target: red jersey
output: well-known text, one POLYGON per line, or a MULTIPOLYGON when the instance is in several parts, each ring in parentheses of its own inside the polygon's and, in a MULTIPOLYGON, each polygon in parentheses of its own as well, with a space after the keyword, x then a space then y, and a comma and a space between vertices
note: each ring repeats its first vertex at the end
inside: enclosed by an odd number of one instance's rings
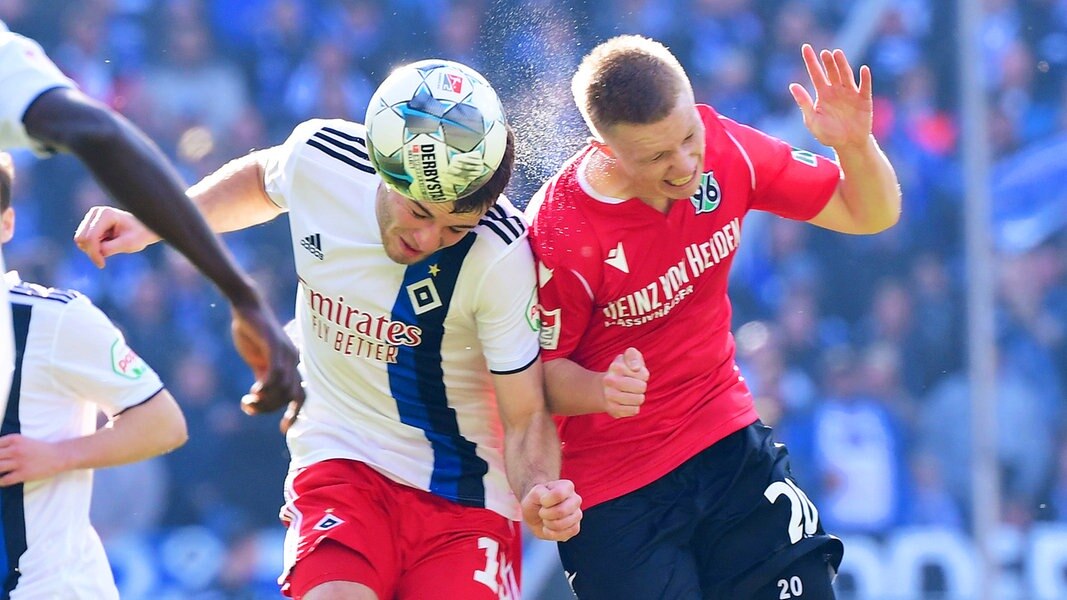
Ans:
POLYGON ((710 445, 758 419, 750 393, 735 363, 735 344, 730 330, 731 307, 727 292, 729 270, 740 242, 743 218, 750 209, 764 210, 790 219, 809 220, 820 212, 835 190, 841 174, 836 164, 716 114, 710 106, 697 105, 705 127, 706 149, 701 188, 689 201, 676 201, 665 215, 636 198, 624 200, 599 196, 585 180, 584 163, 593 150, 587 147, 571 159, 535 196, 526 212, 532 224, 530 237, 539 265, 541 340, 544 361, 567 358, 590 370, 602 372, 630 345, 643 353, 650 375, 644 403, 638 416, 615 419, 605 413, 557 418, 563 449, 562 477, 573 480, 587 507, 621 496, 655 481, 710 445))

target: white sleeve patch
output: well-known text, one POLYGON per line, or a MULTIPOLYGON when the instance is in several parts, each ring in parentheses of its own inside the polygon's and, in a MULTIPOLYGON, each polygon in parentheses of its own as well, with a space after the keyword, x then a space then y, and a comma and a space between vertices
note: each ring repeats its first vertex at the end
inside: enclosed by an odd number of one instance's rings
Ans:
POLYGON ((539 323, 540 327, 539 336, 539 343, 541 348, 547 350, 554 350, 558 348, 561 328, 561 309, 558 308, 550 311, 546 310, 542 307, 539 311, 539 323))
POLYGON ((126 378, 135 380, 139 379, 150 370, 144 360, 138 355, 121 338, 115 340, 111 347, 111 358, 112 368, 116 374, 126 378))

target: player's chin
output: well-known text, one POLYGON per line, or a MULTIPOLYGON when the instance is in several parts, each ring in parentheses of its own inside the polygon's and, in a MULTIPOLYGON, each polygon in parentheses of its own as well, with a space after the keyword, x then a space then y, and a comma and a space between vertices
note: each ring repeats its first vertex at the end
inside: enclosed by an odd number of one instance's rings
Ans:
POLYGON ((416 253, 408 250, 402 243, 399 248, 387 248, 386 254, 395 263, 403 265, 409 265, 417 263, 427 257, 428 253, 416 253))
POLYGON ((428 256, 427 254, 423 254, 415 257, 402 257, 396 258, 393 260, 399 264, 407 266, 420 262, 428 256))

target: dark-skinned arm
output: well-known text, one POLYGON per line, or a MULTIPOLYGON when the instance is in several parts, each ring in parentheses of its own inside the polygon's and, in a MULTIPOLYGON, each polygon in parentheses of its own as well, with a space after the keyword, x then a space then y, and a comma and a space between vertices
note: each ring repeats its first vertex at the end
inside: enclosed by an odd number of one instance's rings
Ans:
POLYGON ((58 87, 41 94, 26 111, 23 121, 29 136, 57 150, 77 156, 112 197, 189 259, 204 275, 213 281, 231 302, 233 309, 233 337, 238 351, 254 372, 256 382, 243 404, 248 412, 272 411, 302 398, 296 351, 257 289, 206 223, 185 193, 185 186, 177 172, 159 148, 137 127, 121 115, 75 89, 58 87))

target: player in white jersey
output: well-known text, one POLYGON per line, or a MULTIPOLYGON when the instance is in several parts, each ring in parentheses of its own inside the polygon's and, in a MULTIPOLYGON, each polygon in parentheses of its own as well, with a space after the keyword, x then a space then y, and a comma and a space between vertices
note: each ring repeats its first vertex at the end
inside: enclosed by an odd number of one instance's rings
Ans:
MULTIPOLYGON (((422 204, 389 190, 367 159, 364 125, 338 120, 313 120, 299 125, 283 145, 235 160, 188 192, 217 231, 237 229, 267 221, 288 210, 299 285, 296 312, 308 401, 287 436, 292 459, 282 518, 289 523, 283 591, 297 598, 516 598, 521 548, 516 522, 520 517, 543 539, 566 540, 579 531, 580 500, 570 481, 558 480, 560 444, 544 403, 537 335, 530 314, 535 298, 535 272, 522 215, 502 196, 515 158, 511 135, 502 165, 481 189, 453 203, 422 204)), ((88 214, 77 236, 80 245, 98 260, 118 252, 137 251, 157 238, 122 210, 98 207, 88 214)))
MULTIPOLYGON (((274 410, 302 397, 297 366, 297 354, 250 278, 237 265, 182 192, 185 186, 163 154, 138 128, 116 112, 84 95, 53 63, 36 42, 12 32, 0 20, 0 128, 0 149, 29 148, 42 157, 60 151, 76 155, 109 194, 157 231, 214 282, 233 304, 234 341, 242 357, 252 368, 257 380, 243 404, 247 413, 274 410)), ((12 361, 9 312, 0 296, 0 396, 6 395, 12 361)))
MULTIPOLYGON (((28 106, 41 94, 52 89, 74 87, 73 83, 49 60, 34 42, 10 32, 4 23, 0 20, 0 83, 4 91, 0 96, 0 149, 16 147, 32 148, 39 153, 45 152, 44 146, 27 136, 22 120, 28 106)), ((9 389, 14 361, 14 348, 11 330, 11 314, 8 303, 6 286, 0 285, 0 400, 5 398, 9 389)), ((0 253, 0 272, 5 271, 2 253, 0 253)))
MULTIPOLYGON (((89 520, 93 469, 146 459, 176 448, 186 441, 186 427, 181 411, 154 371, 127 346, 121 333, 84 295, 20 282, 16 273, 7 273, 16 350, 14 376, 0 428, 0 573, 0 598, 23 599, 53 598, 95 600, 119 598, 102 545, 89 520), (97 410, 102 410, 111 420, 107 427, 97 430, 97 410)), ((0 241, 9 242, 14 230, 14 212, 10 207, 11 160, 7 153, 0 153, 0 241)))

